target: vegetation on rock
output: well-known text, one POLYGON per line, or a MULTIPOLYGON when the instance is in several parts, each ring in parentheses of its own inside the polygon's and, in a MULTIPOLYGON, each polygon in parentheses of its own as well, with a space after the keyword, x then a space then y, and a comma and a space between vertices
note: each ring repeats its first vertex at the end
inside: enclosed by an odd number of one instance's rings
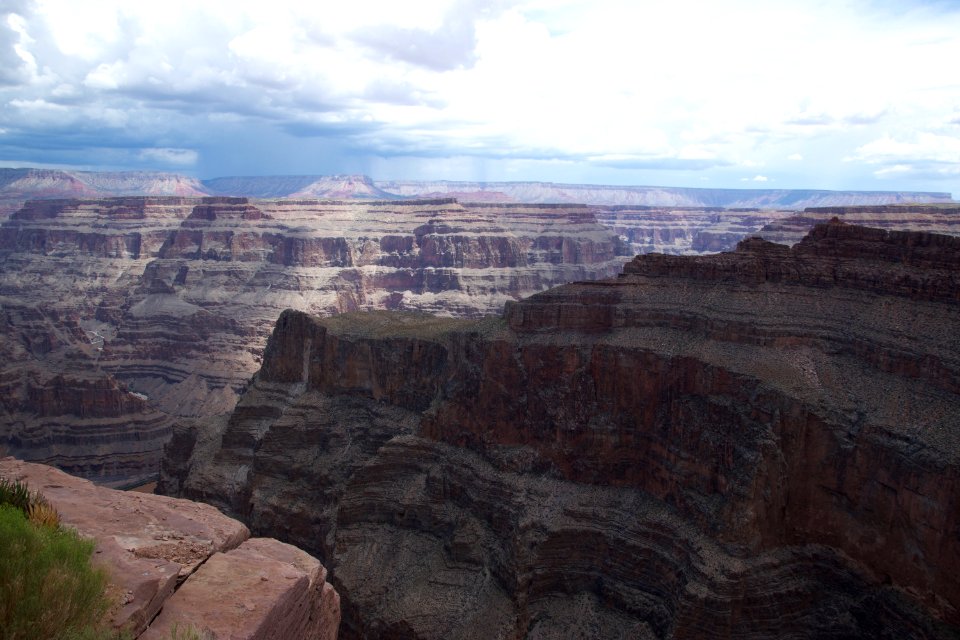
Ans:
POLYGON ((106 577, 103 571, 92 567, 90 561, 95 543, 83 539, 72 529, 32 523, 20 507, 0 504, 0 640, 14 640, 39 638, 62 639, 88 637, 98 627, 109 606, 109 601, 105 595, 106 577))

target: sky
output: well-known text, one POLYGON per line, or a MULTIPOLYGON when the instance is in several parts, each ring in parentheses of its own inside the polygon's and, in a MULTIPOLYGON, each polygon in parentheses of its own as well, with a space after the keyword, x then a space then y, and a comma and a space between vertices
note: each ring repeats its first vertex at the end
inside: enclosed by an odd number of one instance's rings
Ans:
POLYGON ((204 178, 240 175, 365 173, 376 179, 469 180, 534 180, 599 184, 763 188, 960 191, 960 0, 668 0, 313 0, 0 0, 0 166, 56 167, 95 170, 163 170, 204 178))

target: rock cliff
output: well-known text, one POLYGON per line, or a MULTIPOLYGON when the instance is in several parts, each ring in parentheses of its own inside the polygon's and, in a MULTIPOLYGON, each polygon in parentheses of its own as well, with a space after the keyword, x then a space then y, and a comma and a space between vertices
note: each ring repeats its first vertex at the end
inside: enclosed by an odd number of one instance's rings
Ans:
POLYGON ((512 201, 531 203, 583 203, 602 206, 705 207, 782 209, 800 210, 808 207, 831 206, 880 205, 894 203, 952 202, 950 194, 939 192, 837 191, 805 189, 733 189, 569 184, 546 182, 483 182, 394 180, 390 181, 374 181, 375 185, 384 191, 405 197, 440 197, 454 193, 463 201, 484 201, 494 198, 506 198, 512 201))
POLYGON ((620 271, 629 249, 584 206, 462 206, 453 200, 349 202, 306 200, 253 201, 243 198, 130 197, 98 200, 33 200, 0 225, 0 327, 0 446, 22 458, 46 462, 106 483, 134 483, 155 472, 163 442, 170 437, 171 417, 203 416, 229 411, 257 368, 269 333, 283 308, 294 308, 322 315, 362 309, 417 309, 458 316, 499 312, 506 302, 568 281, 611 276, 620 271))
POLYGON ((340 619, 339 596, 326 580, 327 570, 313 557, 297 548, 274 539, 250 538, 246 527, 209 506, 175 498, 103 488, 45 465, 28 463, 9 457, 0 459, 0 478, 25 482, 31 490, 40 492, 60 514, 61 523, 96 541, 93 562, 108 573, 108 594, 117 599, 110 611, 110 625, 142 640, 169 639, 172 627, 191 627, 213 640, 249 639, 336 640, 340 619))
POLYGON ((160 196, 164 195, 187 196, 207 196, 206 188, 196 179, 176 174, 148 171, 109 172, 69 171, 49 169, 13 168, 0 168, 0 221, 19 209, 27 200, 57 198, 83 198, 117 196, 160 196))
POLYGON ((798 242, 815 226, 836 217, 850 224, 879 228, 905 231, 909 230, 952 235, 960 235, 960 205, 942 204, 918 205, 853 206, 808 208, 802 212, 765 223, 761 229, 754 230, 754 234, 775 243, 792 245, 798 242))
POLYGON ((743 241, 733 253, 699 257, 637 256, 616 279, 566 285, 508 305, 502 318, 455 320, 394 313, 348 314, 322 320, 289 310, 282 315, 265 350, 263 366, 230 417, 177 425, 165 455, 161 490, 217 504, 259 532, 300 545, 323 558, 344 601, 343 637, 438 638, 775 638, 953 638, 960 632, 960 239, 932 234, 889 232, 835 223, 819 226, 794 249, 758 240, 743 241))

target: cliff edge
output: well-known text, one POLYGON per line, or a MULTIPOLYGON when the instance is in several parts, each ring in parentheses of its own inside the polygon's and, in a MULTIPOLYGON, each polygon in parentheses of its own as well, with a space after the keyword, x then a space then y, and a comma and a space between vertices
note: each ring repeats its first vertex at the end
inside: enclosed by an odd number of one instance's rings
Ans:
POLYGON ((107 571, 111 591, 120 599, 111 611, 111 624, 141 640, 167 639, 172 628, 192 626, 211 639, 245 639, 336 640, 340 617, 338 594, 326 580, 327 571, 315 558, 295 547, 272 539, 250 538, 248 528, 210 506, 170 497, 103 488, 50 467, 6 457, 0 460, 0 477, 25 482, 32 491, 39 491, 60 514, 62 524, 75 528, 81 535, 96 540, 94 562, 107 571))

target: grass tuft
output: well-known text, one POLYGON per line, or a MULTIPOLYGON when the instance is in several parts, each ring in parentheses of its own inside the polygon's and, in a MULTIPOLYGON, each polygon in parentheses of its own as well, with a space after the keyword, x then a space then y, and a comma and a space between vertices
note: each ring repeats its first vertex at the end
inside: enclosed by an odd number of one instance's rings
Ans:
POLYGON ((33 525, 19 508, 0 504, 0 640, 21 640, 43 638, 58 640, 69 638, 87 628, 98 628, 110 604, 104 594, 106 579, 104 572, 93 568, 89 562, 95 543, 83 539, 72 529, 33 525))
POLYGON ((38 493, 34 495, 34 500, 29 506, 27 513, 28 519, 33 525, 54 528, 60 527, 60 518, 58 513, 55 508, 38 493))
POLYGON ((23 513, 27 513, 31 500, 31 494, 27 485, 22 482, 0 477, 0 505, 6 504, 20 509, 23 513))

